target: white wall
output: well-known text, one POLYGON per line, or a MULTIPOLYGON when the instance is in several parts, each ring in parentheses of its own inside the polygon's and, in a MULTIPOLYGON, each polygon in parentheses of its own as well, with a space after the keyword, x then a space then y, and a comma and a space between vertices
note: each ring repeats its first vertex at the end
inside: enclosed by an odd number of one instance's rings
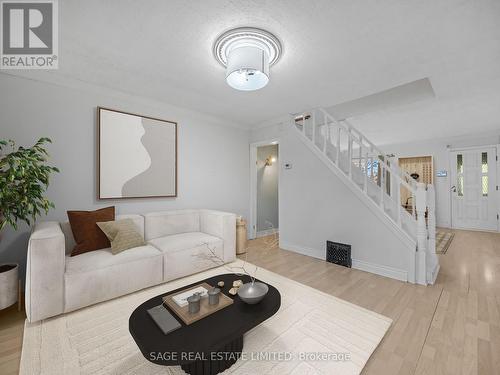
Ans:
POLYGON ((453 148, 492 145, 500 144, 500 130, 496 132, 480 135, 473 135, 465 137, 458 137, 446 139, 438 139, 425 141, 387 145, 380 148, 388 154, 393 153, 396 158, 419 156, 433 156, 434 164, 434 181, 436 192, 436 217, 437 225, 441 227, 451 227, 450 186, 455 185, 450 183, 450 167, 448 147, 453 148), (448 177, 436 177, 435 173, 440 170, 444 170, 448 172, 448 177))
POLYGON ((271 229, 270 225, 272 225, 272 229, 279 229, 279 211, 278 190, 279 168, 280 165, 278 153, 278 145, 268 145, 266 146, 261 146, 257 148, 257 233, 271 229), (268 157, 277 159, 272 165, 266 166, 266 160, 268 157))
POLYGON ((251 133, 251 143, 275 138, 279 138, 281 169, 279 188, 279 198, 280 246, 285 249, 299 252, 325 260, 326 240, 352 244, 353 266, 394 277, 404 279, 415 275, 406 275, 407 270, 414 268, 414 250, 408 248, 408 244, 403 241, 371 211, 366 206, 351 190, 318 159, 286 125, 277 125, 266 128, 257 129, 251 133), (292 169, 284 169, 285 162, 292 164, 292 169))
MULTIPOLYGON (((51 211, 46 219, 65 220, 67 209, 82 209, 87 210, 115 204, 118 213, 139 213, 148 211, 187 208, 210 208, 229 211, 248 217, 249 175, 248 131, 232 126, 227 122, 187 110, 97 87, 71 88, 0 74, 0 138, 15 140, 19 145, 30 146, 41 136, 51 137, 53 143, 49 148, 51 156, 50 163, 60 168, 61 173, 53 176, 47 196, 56 203, 56 209, 51 211), (178 198, 136 199, 101 201, 96 200, 96 106, 103 106, 178 122, 178 198)), ((18 231, 5 230, 0 245, 0 262, 16 261, 24 268, 28 235, 28 228, 22 224, 18 231)))

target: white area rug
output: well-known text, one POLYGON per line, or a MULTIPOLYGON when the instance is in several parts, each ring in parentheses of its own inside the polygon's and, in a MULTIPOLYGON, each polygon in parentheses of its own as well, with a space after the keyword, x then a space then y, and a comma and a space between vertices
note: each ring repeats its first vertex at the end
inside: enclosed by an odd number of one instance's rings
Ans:
MULTIPOLYGON (((359 374, 391 325, 391 319, 352 304, 263 269, 258 269, 258 278, 275 286, 281 292, 282 304, 277 314, 244 335, 244 352, 250 357, 269 352, 282 352, 285 357, 266 360, 240 360, 223 374, 293 374, 297 375, 324 374, 359 374), (350 359, 336 362, 333 353, 347 353, 350 359), (312 353, 323 353, 330 358, 314 358, 312 353), (309 358, 301 358, 306 352, 309 358)), ((228 273, 224 268, 217 268, 205 272, 154 287, 57 317, 33 324, 25 323, 20 374, 26 375, 39 374, 57 375, 78 374, 185 374, 179 367, 164 367, 150 363, 142 355, 128 331, 128 320, 132 311, 144 301, 157 295, 217 274, 228 273)))

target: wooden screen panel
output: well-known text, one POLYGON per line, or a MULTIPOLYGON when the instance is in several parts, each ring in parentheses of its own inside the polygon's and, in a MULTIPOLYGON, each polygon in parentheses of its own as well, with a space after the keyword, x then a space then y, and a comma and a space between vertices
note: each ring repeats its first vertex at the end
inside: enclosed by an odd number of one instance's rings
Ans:
MULTIPOLYGON (((427 184, 433 184, 433 160, 432 156, 418 156, 420 157, 415 157, 399 158, 399 166, 401 170, 406 172, 409 174, 417 173, 419 176, 418 181, 427 184)), ((401 188, 401 204, 405 206, 407 202, 411 204, 410 192, 405 188, 401 188)))

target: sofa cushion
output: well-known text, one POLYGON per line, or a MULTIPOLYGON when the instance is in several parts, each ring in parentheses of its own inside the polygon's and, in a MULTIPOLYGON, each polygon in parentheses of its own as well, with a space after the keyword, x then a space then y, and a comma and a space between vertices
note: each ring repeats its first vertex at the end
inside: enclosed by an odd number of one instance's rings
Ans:
POLYGON ((192 232, 162 237, 147 242, 156 247, 164 253, 163 280, 167 281, 175 279, 199 272, 211 268, 219 266, 223 263, 224 255, 224 244, 222 239, 202 232, 192 232), (212 254, 205 244, 206 243, 217 257, 212 256, 212 254))
POLYGON ((200 232, 200 217, 199 210, 176 210, 174 211, 166 211, 149 213, 144 215, 145 221, 145 239, 149 240, 161 237, 183 233, 194 232, 200 232))
POLYGON ((188 249, 196 248, 202 246, 206 243, 211 248, 222 244, 222 240, 220 238, 201 232, 191 232, 189 233, 185 233, 167 236, 148 241, 148 243, 152 245, 164 253, 171 253, 188 249))
POLYGON ((99 228, 96 223, 98 222, 111 221, 115 220, 115 207, 112 206, 92 211, 67 211, 67 213, 76 245, 71 252, 71 256, 73 256, 92 251, 109 247, 110 243, 107 237, 99 228))
POLYGON ((150 245, 144 245, 146 246, 137 247, 118 253, 120 254, 113 255, 110 248, 88 252, 74 257, 66 256, 66 273, 71 273, 84 272, 114 266, 119 264, 123 264, 150 257, 161 256, 160 250, 150 245))
POLYGON ((148 245, 123 251, 116 255, 111 254, 110 249, 98 250, 73 257, 66 256, 66 272, 64 276, 64 313, 83 307, 114 298, 161 283, 163 279, 163 254, 153 247, 148 245))

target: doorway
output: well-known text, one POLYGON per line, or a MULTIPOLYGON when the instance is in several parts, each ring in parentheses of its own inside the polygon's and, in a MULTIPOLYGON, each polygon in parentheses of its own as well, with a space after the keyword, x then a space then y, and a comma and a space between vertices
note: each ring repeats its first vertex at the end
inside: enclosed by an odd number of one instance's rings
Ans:
POLYGON ((497 203, 497 150, 495 146, 486 147, 470 148, 459 150, 454 150, 450 152, 450 162, 451 172, 450 185, 452 220, 452 228, 479 230, 494 231, 498 231, 497 203))
POLYGON ((279 232, 279 176, 280 172, 279 151, 279 145, 277 140, 273 140, 266 142, 262 142, 251 145, 251 207, 250 230, 250 238, 259 238, 274 234, 279 232))
MULTIPOLYGON (((399 158, 398 161, 399 167, 401 171, 405 172, 418 182, 426 184, 434 184, 433 177, 434 173, 433 162, 433 156, 418 156, 416 157, 409 157, 399 158)), ((413 195, 411 191, 406 186, 402 185, 400 188, 400 192, 401 204, 408 212, 413 213, 414 208, 413 195)))

